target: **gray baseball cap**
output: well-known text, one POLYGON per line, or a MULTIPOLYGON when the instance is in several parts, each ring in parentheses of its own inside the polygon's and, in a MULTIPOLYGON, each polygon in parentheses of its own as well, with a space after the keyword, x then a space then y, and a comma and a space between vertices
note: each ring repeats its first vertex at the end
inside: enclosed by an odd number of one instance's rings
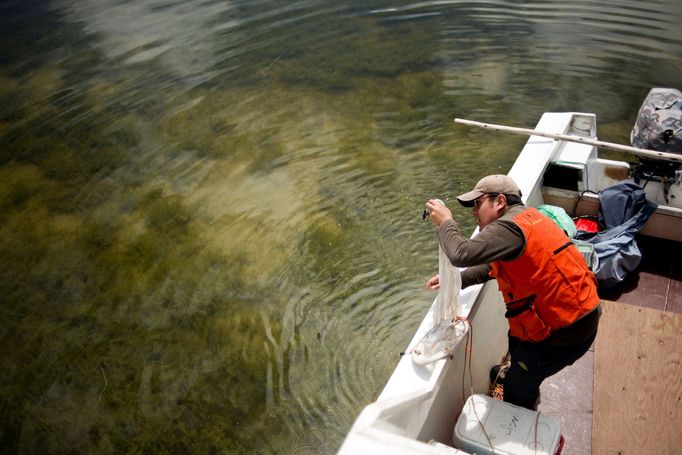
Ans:
POLYGON ((517 184, 509 177, 505 175, 490 175, 483 178, 475 185, 474 189, 456 197, 460 204, 466 207, 472 207, 474 204, 474 200, 485 194, 496 193, 503 193, 509 195, 515 195, 521 198, 521 192, 517 184))

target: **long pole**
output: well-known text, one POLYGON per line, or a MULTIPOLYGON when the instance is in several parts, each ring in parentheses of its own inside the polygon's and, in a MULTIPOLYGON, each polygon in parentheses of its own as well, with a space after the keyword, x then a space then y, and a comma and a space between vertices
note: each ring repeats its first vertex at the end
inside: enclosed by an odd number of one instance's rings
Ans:
POLYGON ((667 160, 682 163, 682 155, 672 154, 674 153, 661 152, 618 144, 572 135, 559 134, 544 132, 536 130, 485 123, 470 120, 455 118, 454 121, 461 124, 499 131, 522 135, 539 136, 559 140, 574 142, 626 152, 639 156, 659 160, 667 160))

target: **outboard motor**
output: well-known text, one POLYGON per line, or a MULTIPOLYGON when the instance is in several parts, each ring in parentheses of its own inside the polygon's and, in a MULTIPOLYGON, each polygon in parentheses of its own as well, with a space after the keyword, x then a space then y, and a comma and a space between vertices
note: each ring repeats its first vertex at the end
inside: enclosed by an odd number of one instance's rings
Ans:
MULTIPOLYGON (((631 143, 634 147, 682 155, 682 92, 676 89, 668 88, 653 88, 646 97, 639 111, 636 122, 631 133, 631 143)), ((673 183, 682 180, 682 173, 679 169, 681 163, 639 157, 634 173, 634 182, 646 188, 646 182, 655 181, 661 182, 664 192, 664 200, 668 203, 668 194, 673 183)))

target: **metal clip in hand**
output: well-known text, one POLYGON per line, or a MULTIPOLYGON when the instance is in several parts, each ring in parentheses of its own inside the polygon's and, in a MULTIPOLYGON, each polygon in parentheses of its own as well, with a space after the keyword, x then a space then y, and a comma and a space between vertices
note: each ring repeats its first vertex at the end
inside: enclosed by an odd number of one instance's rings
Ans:
MULTIPOLYGON (((423 211, 422 218, 424 221, 430 216, 430 211, 427 209, 426 209, 423 211)), ((445 204, 442 200, 438 199, 435 199, 435 201, 436 201, 442 205, 445 206, 445 204)))

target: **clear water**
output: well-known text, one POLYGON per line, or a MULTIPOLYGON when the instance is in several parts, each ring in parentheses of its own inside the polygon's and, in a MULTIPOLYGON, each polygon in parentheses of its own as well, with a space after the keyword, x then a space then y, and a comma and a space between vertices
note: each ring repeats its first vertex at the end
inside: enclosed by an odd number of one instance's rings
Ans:
MULTIPOLYGON (((420 216, 425 199, 438 196, 449 204, 483 175, 508 171, 525 138, 454 126, 454 116, 531 128, 546 110, 596 112, 601 139, 626 143, 638 108, 650 87, 682 87, 682 9, 679 0, 547 1, 399 1, 5 0, 0 7, 0 347, 0 435, 2 452, 335 453, 360 410, 377 396, 434 297, 422 287, 437 267, 437 244, 431 228, 420 216)), ((467 210, 455 209, 455 216, 468 233, 474 226, 467 210)))

